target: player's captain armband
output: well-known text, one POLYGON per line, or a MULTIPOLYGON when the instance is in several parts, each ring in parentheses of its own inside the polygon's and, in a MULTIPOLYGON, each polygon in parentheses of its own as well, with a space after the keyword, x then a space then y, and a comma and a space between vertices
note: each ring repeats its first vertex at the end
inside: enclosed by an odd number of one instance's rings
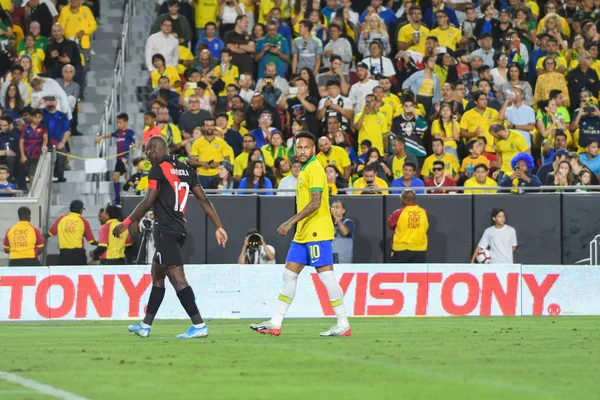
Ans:
POLYGON ((149 179, 148 182, 148 189, 158 190, 158 184, 157 180, 153 179, 149 179))
POLYGON ((132 222, 130 218, 128 217, 123 221, 123 225, 126 227, 129 227, 130 226, 132 222))

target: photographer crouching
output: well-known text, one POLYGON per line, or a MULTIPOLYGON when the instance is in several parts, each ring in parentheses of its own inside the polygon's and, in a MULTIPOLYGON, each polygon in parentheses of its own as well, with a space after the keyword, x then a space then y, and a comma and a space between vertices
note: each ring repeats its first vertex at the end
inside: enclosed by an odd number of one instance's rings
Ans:
POLYGON ((247 232, 245 240, 238 259, 238 264, 275 264, 275 250, 273 246, 267 245, 264 239, 257 229, 252 229, 247 232))

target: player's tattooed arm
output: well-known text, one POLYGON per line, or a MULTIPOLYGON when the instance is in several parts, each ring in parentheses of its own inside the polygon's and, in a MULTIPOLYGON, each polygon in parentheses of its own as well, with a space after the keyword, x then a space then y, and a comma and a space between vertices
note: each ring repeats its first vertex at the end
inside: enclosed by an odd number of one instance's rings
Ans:
POLYGON ((320 206, 322 198, 322 191, 318 190, 314 190, 310 192, 311 194, 311 201, 300 211, 295 215, 281 225, 278 229, 278 233, 285 236, 292 227, 299 222, 314 213, 320 206))
POLYGON ((228 239, 226 231, 224 229, 216 211, 211 201, 207 197, 201 185, 197 185, 193 187, 192 192, 197 200, 198 200, 205 213, 206 213, 217 228, 215 233, 218 244, 225 248, 226 243, 228 239))
POLYGON ((153 205, 156 200, 158 196, 158 191, 153 189, 148 189, 143 199, 136 207, 132 213, 121 223, 116 226, 113 230, 113 234, 115 237, 119 237, 121 233, 125 231, 130 224, 139 220, 148 212, 153 205))

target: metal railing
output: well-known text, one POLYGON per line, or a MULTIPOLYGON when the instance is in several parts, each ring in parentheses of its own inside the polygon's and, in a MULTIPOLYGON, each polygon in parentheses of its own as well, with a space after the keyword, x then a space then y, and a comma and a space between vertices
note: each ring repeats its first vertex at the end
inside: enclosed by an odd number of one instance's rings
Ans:
POLYGON ((600 245, 600 235, 596 235, 593 240, 590 241, 589 246, 589 258, 583 259, 574 263, 577 265, 598 265, 598 249, 600 245))
MULTIPOLYGON (((98 136, 100 136, 115 130, 117 114, 122 110, 124 102, 124 83, 125 65, 128 55, 130 39, 130 25, 134 12, 136 0, 128 0, 125 6, 123 25, 120 43, 120 47, 117 53, 115 64, 113 71, 112 84, 110 88, 109 93, 104 103, 104 111, 100 121, 98 136)), ((109 140, 102 140, 96 146, 96 155, 98 158, 107 157, 110 149, 114 142, 112 138, 109 140)), ((96 204, 100 204, 100 182, 102 179, 102 173, 97 173, 94 178, 96 185, 96 204)))

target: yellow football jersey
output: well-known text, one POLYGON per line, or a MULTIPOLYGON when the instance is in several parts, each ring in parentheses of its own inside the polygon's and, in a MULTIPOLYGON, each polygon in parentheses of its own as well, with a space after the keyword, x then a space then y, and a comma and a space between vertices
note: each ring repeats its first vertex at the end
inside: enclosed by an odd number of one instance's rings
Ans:
POLYGON ((296 229, 296 233, 293 240, 298 243, 304 243, 320 241, 333 240, 334 236, 334 228, 329 206, 329 193, 325 171, 322 165, 317 161, 314 155, 301 169, 297 180, 296 189, 296 203, 298 212, 303 209, 311 202, 311 191, 322 191, 321 203, 319 207, 315 212, 298 223, 296 229))

